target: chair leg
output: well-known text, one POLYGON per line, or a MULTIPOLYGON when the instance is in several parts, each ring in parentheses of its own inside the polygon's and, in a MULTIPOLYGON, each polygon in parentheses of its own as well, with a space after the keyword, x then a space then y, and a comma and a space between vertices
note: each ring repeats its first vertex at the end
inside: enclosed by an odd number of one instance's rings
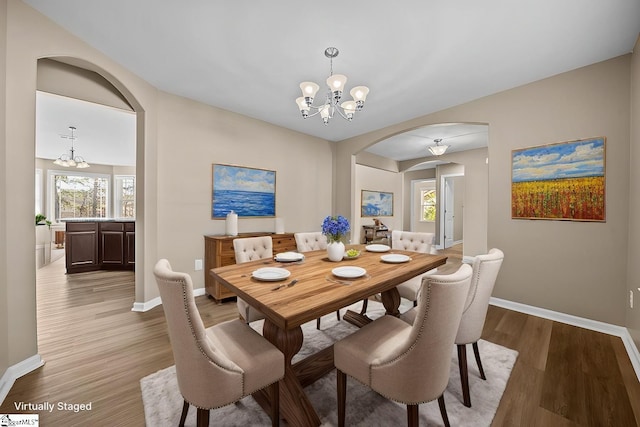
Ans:
POLYGON ((337 320, 340 321, 341 319, 340 311, 338 309, 336 312, 337 316, 337 320))
POLYGON ((482 365, 477 342, 475 342, 472 344, 474 352, 477 365, 479 369, 480 375, 483 380, 486 380, 486 378, 482 365))
POLYGON ((419 416, 418 405, 416 404, 414 405, 407 405, 407 423, 408 427, 418 427, 419 425, 419 416))
POLYGON ((368 305, 368 299, 364 299, 363 301, 363 305, 360 314, 363 315, 366 313, 368 305))
POLYGON ((197 427, 208 427, 209 425, 209 419, 210 411, 211 410, 207 409, 198 408, 197 411, 197 427))
POLYGON ((446 409, 444 398, 444 394, 438 398, 438 402, 441 414, 445 427, 450 427, 450 425, 446 409))
POLYGON ((279 382, 276 382, 269 387, 269 391, 271 403, 271 410, 270 415, 272 422, 272 427, 278 427, 279 425, 279 382))
POLYGON ((316 323, 316 327, 319 331, 320 330, 321 320, 320 318, 317 318, 316 323))
POLYGON ((179 427, 184 427, 184 426, 188 412, 190 405, 185 399, 184 402, 181 416, 179 424, 179 427))
POLYGON ((337 389, 338 411, 338 427, 344 427, 345 423, 346 407, 346 374, 336 368, 337 376, 337 389))
POLYGON ((466 347, 465 343, 460 345, 457 345, 457 349, 459 365, 459 369, 462 389, 463 397, 463 402, 466 407, 471 407, 470 394, 469 387, 468 370, 466 352, 466 347))

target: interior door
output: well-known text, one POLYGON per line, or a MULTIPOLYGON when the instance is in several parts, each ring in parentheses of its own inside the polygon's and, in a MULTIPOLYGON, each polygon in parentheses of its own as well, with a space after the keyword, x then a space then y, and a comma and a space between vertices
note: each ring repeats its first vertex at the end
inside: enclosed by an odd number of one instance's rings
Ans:
POLYGON ((454 180, 448 177, 444 181, 444 249, 448 248, 452 246, 454 241, 454 221, 455 215, 454 192, 454 180))

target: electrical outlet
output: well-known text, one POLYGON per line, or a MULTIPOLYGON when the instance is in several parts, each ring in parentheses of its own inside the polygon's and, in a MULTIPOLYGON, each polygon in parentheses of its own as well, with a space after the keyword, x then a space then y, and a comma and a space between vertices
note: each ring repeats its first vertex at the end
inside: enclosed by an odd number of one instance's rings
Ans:
POLYGON ((633 308, 633 290, 630 290, 629 293, 629 300, 630 308, 633 308))
POLYGON ((201 259, 196 259, 195 262, 195 270, 198 271, 203 269, 203 260, 201 259))

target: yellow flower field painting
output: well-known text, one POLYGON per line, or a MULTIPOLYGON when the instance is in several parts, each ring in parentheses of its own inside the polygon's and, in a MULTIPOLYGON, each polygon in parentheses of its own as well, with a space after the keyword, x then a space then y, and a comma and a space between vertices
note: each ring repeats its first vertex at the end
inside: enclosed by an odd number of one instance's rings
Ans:
POLYGON ((594 138, 515 150, 512 151, 512 188, 511 199, 512 219, 539 219, 589 221, 605 221, 605 137, 594 138))

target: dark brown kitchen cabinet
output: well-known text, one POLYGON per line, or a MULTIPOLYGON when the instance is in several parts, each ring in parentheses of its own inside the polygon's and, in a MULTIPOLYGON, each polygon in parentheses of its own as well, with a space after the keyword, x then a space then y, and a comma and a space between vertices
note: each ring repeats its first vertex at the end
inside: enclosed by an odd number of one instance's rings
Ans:
POLYGON ((67 273, 74 273, 90 271, 99 269, 98 256, 98 224, 95 222, 77 222, 72 223, 68 222, 66 225, 65 240, 65 260, 67 273))
POLYGON ((102 221, 90 222, 66 222, 66 263, 67 273, 74 273, 104 269, 109 270, 133 270, 135 265, 135 223, 131 221, 126 222, 118 221, 102 221))
POLYGON ((125 248, 125 265, 133 268, 135 265, 135 223, 131 222, 129 223, 125 223, 125 242, 124 240, 125 248))

